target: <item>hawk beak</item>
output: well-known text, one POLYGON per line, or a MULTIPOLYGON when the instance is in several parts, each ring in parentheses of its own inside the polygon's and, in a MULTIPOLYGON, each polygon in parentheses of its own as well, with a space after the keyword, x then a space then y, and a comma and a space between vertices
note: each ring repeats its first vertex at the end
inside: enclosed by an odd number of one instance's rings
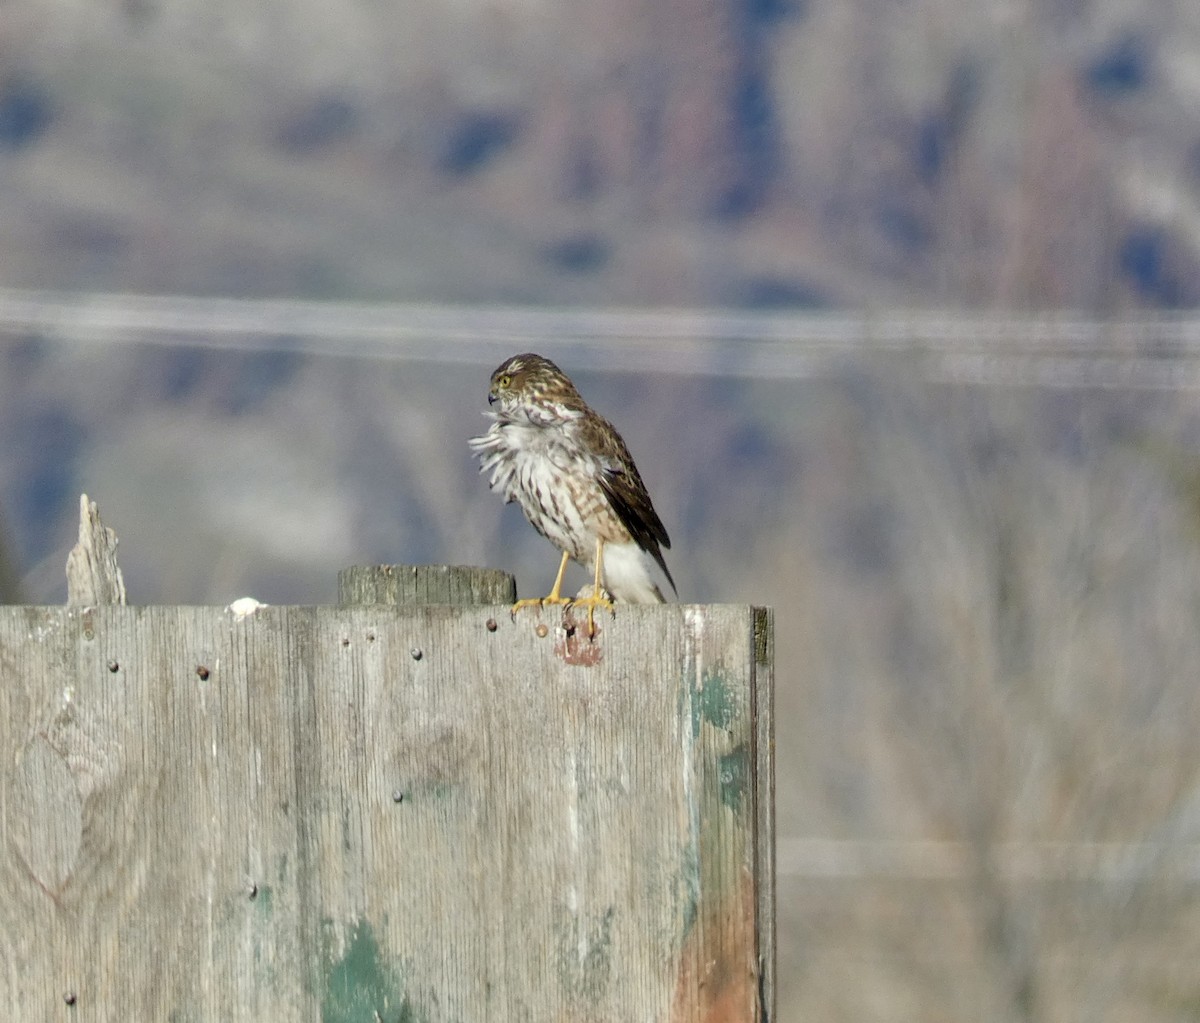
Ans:
POLYGON ((497 399, 496 395, 493 393, 489 393, 488 398, 489 405, 494 404, 497 399))

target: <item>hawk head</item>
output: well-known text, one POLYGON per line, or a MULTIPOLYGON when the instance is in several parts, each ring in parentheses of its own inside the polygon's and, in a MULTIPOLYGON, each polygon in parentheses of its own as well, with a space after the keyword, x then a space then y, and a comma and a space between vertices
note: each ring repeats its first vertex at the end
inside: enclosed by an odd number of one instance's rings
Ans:
POLYGON ((560 410, 560 414, 581 409, 585 406, 577 390, 568 378, 554 363, 537 354, 526 353, 511 357, 495 370, 491 377, 488 400, 501 416, 510 417, 525 413, 544 413, 551 409, 560 410))

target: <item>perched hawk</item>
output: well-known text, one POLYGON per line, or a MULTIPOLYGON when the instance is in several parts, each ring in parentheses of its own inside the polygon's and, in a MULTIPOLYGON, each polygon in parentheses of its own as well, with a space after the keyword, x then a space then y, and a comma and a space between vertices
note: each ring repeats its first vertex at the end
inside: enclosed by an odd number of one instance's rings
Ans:
POLYGON ((651 577, 650 560, 656 562, 675 589, 660 548, 670 548, 668 535, 654 508, 627 447, 613 426, 589 407, 566 375, 552 362, 536 354, 520 354, 509 359, 492 374, 488 400, 493 410, 486 413, 494 421, 486 433, 469 441, 491 483, 509 502, 516 501, 534 528, 563 553, 552 591, 546 598, 518 601, 516 606, 578 603, 588 606, 589 634, 594 634, 593 616, 596 606, 612 608, 611 600, 636 603, 663 602, 663 595, 651 577), (594 571, 593 595, 576 600, 561 596, 562 579, 569 558, 594 571))

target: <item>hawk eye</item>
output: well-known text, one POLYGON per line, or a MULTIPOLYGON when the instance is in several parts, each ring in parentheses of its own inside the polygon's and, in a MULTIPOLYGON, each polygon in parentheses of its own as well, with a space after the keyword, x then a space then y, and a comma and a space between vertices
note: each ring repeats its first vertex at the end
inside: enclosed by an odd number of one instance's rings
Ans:
POLYGON ((511 376, 506 373, 500 375, 497 379, 497 385, 502 388, 507 388, 511 383, 511 376))

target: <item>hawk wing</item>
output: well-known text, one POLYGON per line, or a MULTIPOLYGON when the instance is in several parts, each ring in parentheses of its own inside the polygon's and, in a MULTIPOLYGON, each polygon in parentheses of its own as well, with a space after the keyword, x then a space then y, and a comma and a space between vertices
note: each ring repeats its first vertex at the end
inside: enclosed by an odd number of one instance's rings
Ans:
POLYGON ((613 510, 639 547, 652 555, 676 593, 677 589, 659 546, 670 549, 670 540, 664 525, 656 512, 643 482, 626 447, 614 430, 610 429, 611 443, 614 450, 608 453, 598 477, 598 483, 613 510))

